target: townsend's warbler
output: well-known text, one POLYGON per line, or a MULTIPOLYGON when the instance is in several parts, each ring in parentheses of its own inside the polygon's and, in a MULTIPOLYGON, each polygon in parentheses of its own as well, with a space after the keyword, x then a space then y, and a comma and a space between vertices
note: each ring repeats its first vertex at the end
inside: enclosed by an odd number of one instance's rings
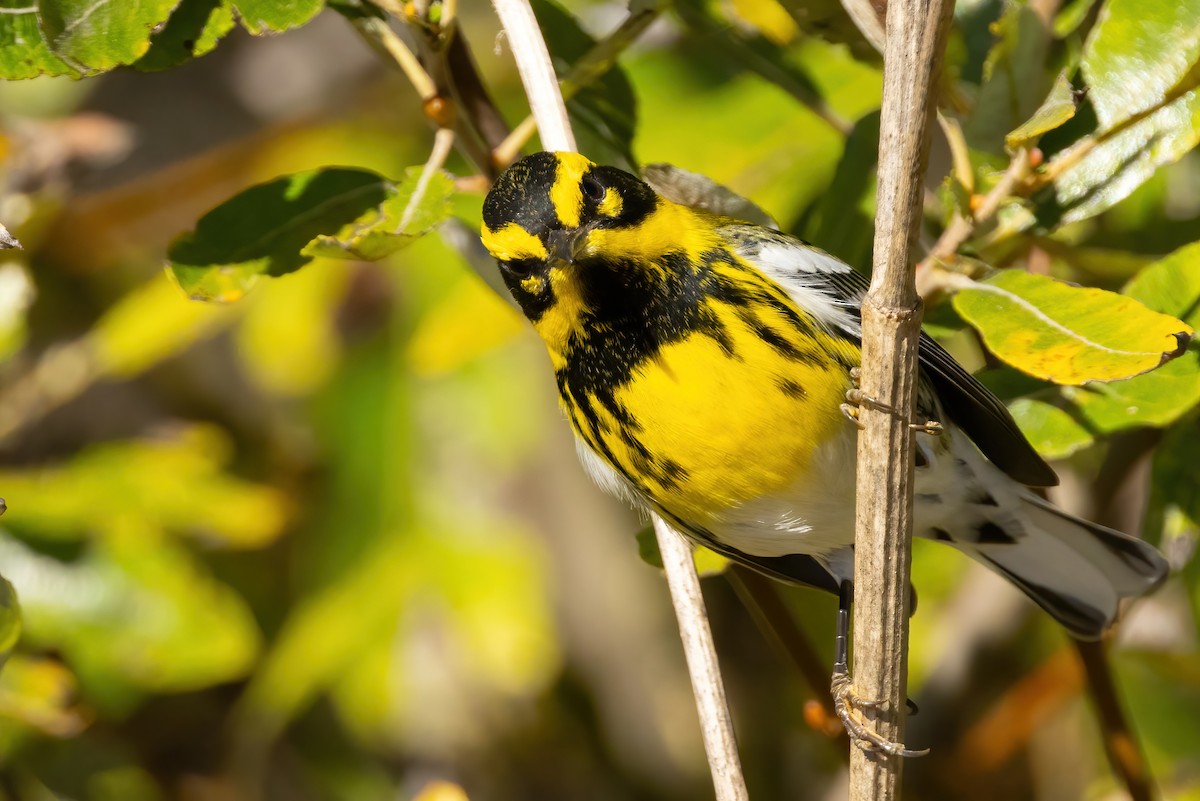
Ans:
MULTIPOLYGON (((856 425, 841 411, 860 357, 860 302, 868 286, 865 278, 820 249, 771 230, 673 203, 634 176, 571 153, 537 153, 515 164, 500 176, 484 202, 482 236, 512 294, 548 347, 560 395, 586 468, 603 488, 658 513, 698 543, 770 575, 835 591, 853 578, 856 425)), ((917 419, 941 422, 942 430, 916 437, 914 534, 950 544, 1005 576, 1078 637, 1096 638, 1115 620, 1121 599, 1146 593, 1163 580, 1168 566, 1154 549, 1138 539, 1070 516, 1025 488, 1057 484, 1056 476, 1023 437, 1004 405, 928 337, 921 336, 917 419)))

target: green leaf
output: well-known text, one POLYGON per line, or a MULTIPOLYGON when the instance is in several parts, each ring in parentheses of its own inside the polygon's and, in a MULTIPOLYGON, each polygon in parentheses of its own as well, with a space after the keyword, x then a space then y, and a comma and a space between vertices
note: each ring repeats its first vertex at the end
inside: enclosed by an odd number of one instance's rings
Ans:
POLYGON ((104 71, 120 65, 132 64, 148 51, 152 32, 166 21, 179 0, 37 0, 36 4, 43 32, 52 50, 69 63, 80 65, 90 71, 104 71))
POLYGON ((54 54, 45 39, 38 21, 36 0, 0 0, 0 79, 12 80, 32 78, 41 75, 78 75, 79 71, 54 54))
POLYGON ((1182 93, 1180 88, 1187 85, 1196 86, 1197 75, 1190 75, 1200 60, 1200 0, 1108 0, 1085 45, 1081 66, 1102 132, 1127 119, 1165 104, 1182 93))
MULTIPOLYGON (((601 162, 625 161, 630 166, 636 164, 631 148, 637 121, 637 101, 632 85, 621 67, 616 65, 597 80, 575 94, 566 104, 572 117, 581 127, 581 151, 590 153, 601 162), (590 143, 585 140, 590 137, 596 141, 590 143), (610 153, 598 151, 598 146, 610 153)), ((582 28, 572 15, 554 0, 533 0, 532 6, 549 48, 555 69, 560 78, 568 73, 571 67, 597 44, 582 28)))
POLYGON ((876 111, 859 118, 846 140, 832 182, 808 210, 801 228, 801 238, 819 245, 860 270, 870 270, 875 210, 876 176, 880 115, 876 111))
POLYGON ((452 177, 444 171, 434 172, 422 183, 422 168, 408 168, 405 179, 397 186, 388 186, 388 197, 376 208, 344 226, 336 234, 317 236, 300 251, 304 255, 347 259, 378 260, 402 248, 433 229, 450 215, 454 186, 452 177))
POLYGON ((89 548, 78 558, 67 563, 33 550, 18 540, 0 534, 0 561, 17 581, 22 593, 24 639, 37 649, 53 649, 64 656, 86 686, 90 699, 114 713, 126 712, 142 692, 174 692, 197 689, 240 678, 254 666, 261 638, 253 613, 231 588, 215 580, 188 552, 170 540, 157 539, 134 518, 125 519, 120 534, 89 548))
POLYGON ((1120 249, 1090 247, 1068 244, 1050 237, 1035 237, 1034 242, 1038 248, 1045 251, 1071 269, 1099 279, 1125 281, 1155 261, 1155 257, 1120 249))
POLYGON ((234 478, 221 469, 230 457, 230 446, 218 429, 198 427, 186 430, 175 440, 111 442, 89 447, 62 466, 0 471, 0 485, 21 502, 4 518, 14 530, 43 541, 70 541, 106 538, 117 535, 131 518, 156 532, 156 539, 167 533, 202 539, 209 547, 254 548, 266 545, 282 533, 286 519, 285 499, 277 489, 234 478))
POLYGON ((220 39, 233 29, 235 22, 231 0, 183 0, 168 18, 167 25, 152 36, 150 50, 132 66, 144 71, 158 71, 179 65, 193 58, 201 56, 213 50, 220 39))
MULTIPOLYGON (((1194 341, 1185 353, 1153 372, 1123 381, 1064 391, 1064 395, 1076 403, 1080 413, 1092 428, 1105 433, 1135 425, 1168 426, 1200 403, 1200 349, 1194 341)), ((1179 317, 1193 328, 1200 325, 1200 243, 1193 243, 1178 250, 1142 271, 1124 290, 1125 294, 1155 311, 1179 317)))
POLYGON ((1150 497, 1147 507, 1145 530, 1148 536, 1156 534, 1155 541, 1159 542, 1191 532, 1193 536, 1200 535, 1200 483, 1196 479, 1196 454, 1200 452, 1200 425, 1193 423, 1174 426, 1167 432, 1163 440, 1155 449, 1150 483, 1150 497))
POLYGON ((373 212, 394 191, 391 184, 374 172, 343 168, 326 168, 290 175, 247 189, 208 212, 197 223, 195 230, 178 238, 168 250, 169 268, 185 292, 194 299, 228 302, 239 299, 261 274, 280 276, 305 266, 312 258, 301 251, 317 237, 338 230, 373 212))
POLYGON ((1075 159, 1056 179, 1053 189, 1036 198, 1038 222, 1046 228, 1079 221, 1098 214, 1128 196, 1160 167, 1172 163, 1200 143, 1200 5, 1200 0, 1109 0, 1085 45, 1081 66, 1098 122, 1098 133, 1062 153, 1056 161, 1075 159))
POLYGON ((965 126, 965 133, 972 148, 992 152, 999 151, 1004 143, 1004 132, 1012 130, 1032 115, 1046 95, 1047 79, 1045 74, 1046 54, 1049 44, 1049 33, 1043 20, 1025 3, 1008 3, 1005 12, 990 28, 998 38, 983 66, 984 81, 972 115, 965 126))
MULTIPOLYGON (((1043 230, 1087 219, 1106 210, 1125 198, 1152 176, 1158 168, 1175 162, 1200 142, 1200 90, 1193 89, 1178 99, 1130 125, 1103 136, 1094 147, 1087 138, 1080 143, 1089 148, 1075 163, 1065 169, 1050 188, 1034 197, 1037 221, 1043 230)), ((1073 149, 1066 149, 1058 158, 1073 158, 1073 149)))
POLYGON ((1180 354, 1182 336, 1190 336, 1192 328, 1175 317, 1152 311, 1133 299, 1099 289, 1079 287, 1017 270, 1007 270, 954 295, 954 308, 981 333, 986 345, 997 357, 1027 373, 1060 384, 1079 385, 1092 380, 1111 381, 1148 372, 1180 354))
POLYGON ((1041 455, 1049 459, 1062 459, 1093 444, 1095 440, 1094 435, 1072 410, 1057 404, 1036 398, 1020 398, 1009 404, 1008 408, 1024 435, 1041 455))
POLYGON ((1058 76, 1048 96, 1041 105, 1027 121, 1006 136, 1005 145, 1010 152, 1033 145, 1044 134, 1060 126, 1074 117, 1077 106, 1076 95, 1065 71, 1058 76))
POLYGON ((16 593, 12 586, 4 577, 0 575, 0 668, 4 665, 20 638, 21 626, 21 610, 16 593))
POLYGON ((324 0, 234 0, 238 12, 243 26, 252 34, 259 35, 270 32, 280 32, 306 24, 324 8, 325 4, 324 0))
POLYGON ((1062 8, 1056 16, 1053 22, 1053 31, 1055 36, 1061 39, 1068 36, 1079 28, 1096 2, 1096 0, 1069 0, 1062 8))

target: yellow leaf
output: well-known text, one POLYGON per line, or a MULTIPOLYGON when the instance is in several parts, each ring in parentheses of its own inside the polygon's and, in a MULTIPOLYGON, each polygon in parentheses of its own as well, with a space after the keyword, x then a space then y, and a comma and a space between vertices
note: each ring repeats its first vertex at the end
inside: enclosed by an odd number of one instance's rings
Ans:
POLYGON ((128 293, 101 318, 89 336, 103 374, 121 377, 133 376, 183 350, 199 340, 210 335, 233 319, 233 309, 190 301, 164 272, 128 293))
POLYGON ((1184 353, 1194 329, 1174 317, 1151 310, 1132 298, 1099 289, 1081 287, 1017 270, 1006 270, 983 282, 975 283, 954 295, 954 308, 980 332, 989 350, 1006 362, 1031 375, 1063 385, 1081 385, 1089 381, 1114 381, 1145 373, 1184 353))
POLYGON ((237 349, 246 364, 248 377, 270 392, 288 396, 304 395, 324 384, 336 366, 340 350, 340 341, 334 327, 334 313, 345 292, 347 272, 344 262, 328 261, 260 285, 248 303, 244 321, 237 331, 237 349))
POLYGON ((768 39, 778 45, 785 45, 794 41, 799 34, 799 28, 795 21, 782 5, 776 0, 733 0, 732 4, 733 10, 737 17, 754 27, 768 39))
POLYGON ((439 780, 428 784, 415 796, 414 801, 469 801, 467 794, 459 785, 449 782, 439 780))
POLYGON ((464 275, 441 301, 431 309, 419 323, 408 347, 408 360, 415 374, 429 376, 452 372, 472 360, 505 343, 525 328, 520 316, 473 275, 464 275))

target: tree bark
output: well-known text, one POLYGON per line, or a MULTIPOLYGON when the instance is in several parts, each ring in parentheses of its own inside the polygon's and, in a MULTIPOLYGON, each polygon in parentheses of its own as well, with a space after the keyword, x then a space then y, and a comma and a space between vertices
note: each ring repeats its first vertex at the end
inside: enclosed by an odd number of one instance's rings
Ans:
MULTIPOLYGON (((938 69, 952 3, 945 0, 892 0, 888 4, 879 162, 879 181, 872 284, 863 304, 863 358, 860 389, 879 404, 863 403, 859 414, 864 427, 858 442, 854 616, 854 686, 858 698, 882 703, 864 713, 888 741, 902 743, 906 693, 914 436, 921 436, 910 425, 915 392, 921 305, 915 286, 911 247, 917 229, 938 69)), ((902 758, 852 746, 850 773, 850 801, 888 801, 899 798, 902 758)))

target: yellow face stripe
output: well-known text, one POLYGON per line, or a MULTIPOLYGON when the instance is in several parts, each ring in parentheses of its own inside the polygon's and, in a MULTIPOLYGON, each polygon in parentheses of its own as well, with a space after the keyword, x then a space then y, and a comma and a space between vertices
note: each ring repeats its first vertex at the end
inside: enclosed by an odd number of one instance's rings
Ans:
POLYGON ((575 265, 565 265, 551 268, 548 275, 551 289, 554 294, 554 303, 546 309, 533 325, 547 346, 556 369, 560 366, 565 356, 563 351, 572 334, 578 332, 581 327, 583 317, 588 310, 581 293, 579 283, 575 276, 568 274, 575 269, 575 265))
POLYGON ((602 201, 598 206, 598 211, 607 217, 614 218, 620 215, 623 208, 623 201, 621 195, 614 189, 608 188, 602 201))
POLYGON ((580 154, 563 152, 555 154, 558 162, 554 184, 548 193, 560 222, 565 228, 574 228, 579 226, 583 202, 583 198, 580 183, 583 175, 595 165, 580 154))
POLYGON ((660 198, 656 207, 647 217, 635 226, 624 228, 598 229, 587 235, 587 250, 592 254, 602 254, 610 257, 630 259, 639 262, 669 253, 684 252, 692 263, 700 263, 702 254, 721 245, 711 225, 690 209, 660 198))
POLYGON ((539 239, 515 223, 510 222, 494 232, 485 225, 481 226, 481 237, 484 245, 493 257, 501 261, 510 261, 530 258, 545 259, 548 255, 544 245, 539 239))

